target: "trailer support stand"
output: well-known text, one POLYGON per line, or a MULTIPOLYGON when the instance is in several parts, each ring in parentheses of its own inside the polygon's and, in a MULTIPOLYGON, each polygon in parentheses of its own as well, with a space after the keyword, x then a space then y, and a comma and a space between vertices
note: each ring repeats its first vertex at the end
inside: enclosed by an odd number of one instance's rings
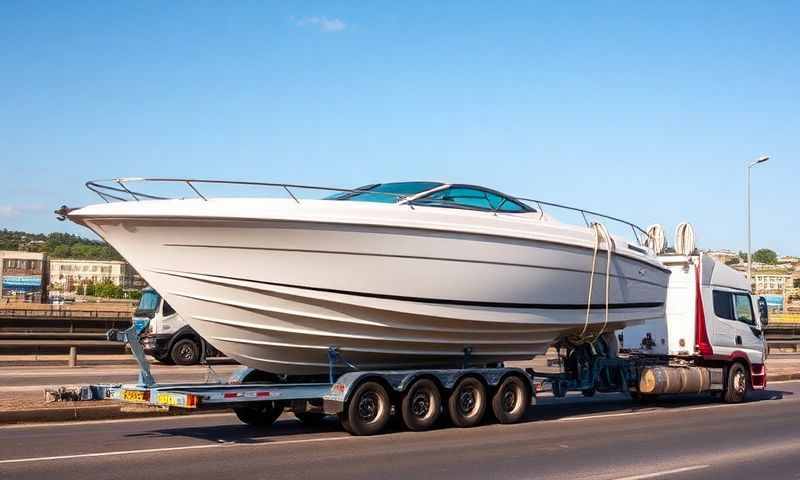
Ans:
POLYGON ((128 329, 122 331, 114 329, 107 331, 107 340, 121 342, 128 344, 139 367, 139 372, 138 385, 146 387, 150 387, 156 384, 156 382, 150 371, 150 366, 145 356, 135 325, 131 325, 128 329))

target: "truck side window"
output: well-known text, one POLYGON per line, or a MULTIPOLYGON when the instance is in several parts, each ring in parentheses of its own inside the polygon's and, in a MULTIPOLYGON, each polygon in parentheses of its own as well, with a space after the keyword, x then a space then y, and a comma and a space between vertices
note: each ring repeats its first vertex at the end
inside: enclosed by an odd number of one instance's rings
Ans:
POLYGON ((162 311, 164 316, 168 316, 172 315, 176 313, 174 309, 165 301, 163 303, 163 309, 162 311))
POLYGON ((736 320, 733 308, 733 293, 714 290, 713 294, 714 312, 717 317, 730 320, 736 320))
POLYGON ((753 313, 751 297, 745 294, 734 294, 736 319, 749 325, 755 325, 755 321, 753 313))

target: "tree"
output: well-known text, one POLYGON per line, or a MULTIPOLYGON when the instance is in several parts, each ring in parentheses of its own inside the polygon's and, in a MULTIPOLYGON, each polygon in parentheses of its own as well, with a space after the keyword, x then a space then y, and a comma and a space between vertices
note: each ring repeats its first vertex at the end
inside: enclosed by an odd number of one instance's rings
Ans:
POLYGON ((753 262, 775 265, 773 264, 777 264, 777 253, 769 249, 763 248, 756 251, 752 256, 753 262))

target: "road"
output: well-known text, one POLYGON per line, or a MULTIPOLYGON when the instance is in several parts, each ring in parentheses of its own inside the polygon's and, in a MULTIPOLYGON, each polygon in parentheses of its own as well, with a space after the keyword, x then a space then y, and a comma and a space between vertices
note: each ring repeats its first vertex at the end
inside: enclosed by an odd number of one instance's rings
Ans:
POLYGON ((286 414, 271 430, 258 430, 243 425, 227 412, 202 416, 0 427, 0 478, 27 479, 56 478, 65 479, 110 478, 118 479, 169 478, 203 479, 244 478, 407 479, 411 478, 608 479, 792 479, 800 479, 800 382, 774 383, 770 391, 753 395, 753 401, 738 405, 717 404, 707 397, 670 398, 643 408, 618 395, 560 400, 545 398, 529 410, 526 422, 515 425, 487 425, 469 429, 443 428, 423 433, 397 431, 374 437, 351 437, 342 432, 334 421, 310 430, 286 414))

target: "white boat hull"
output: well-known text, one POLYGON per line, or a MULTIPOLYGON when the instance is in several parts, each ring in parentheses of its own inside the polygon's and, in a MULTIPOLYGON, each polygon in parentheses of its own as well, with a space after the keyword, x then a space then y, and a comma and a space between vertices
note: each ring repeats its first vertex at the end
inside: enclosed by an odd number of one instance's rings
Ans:
MULTIPOLYGON (((312 374, 328 371, 328 347, 337 347, 344 359, 362 369, 460 365, 468 349, 471 363, 483 364, 531 358, 542 353, 557 339, 584 330, 592 259, 591 236, 588 229, 550 225, 521 238, 485 233, 485 229, 446 232, 412 225, 366 224, 336 220, 314 221, 274 218, 211 218, 187 215, 163 219, 140 207, 136 215, 91 211, 92 206, 73 215, 111 243, 198 333, 219 350, 246 365, 275 373, 312 374), (550 240, 560 229, 575 237, 569 244, 550 240)), ((663 317, 668 272, 634 254, 615 254, 612 260, 608 323, 604 315, 605 250, 599 252, 587 332, 612 331, 630 324, 663 317)), ((440 208, 416 209, 433 211, 424 215, 439 215, 440 208)), ((399 207, 371 205, 357 208, 395 208, 399 207)))

